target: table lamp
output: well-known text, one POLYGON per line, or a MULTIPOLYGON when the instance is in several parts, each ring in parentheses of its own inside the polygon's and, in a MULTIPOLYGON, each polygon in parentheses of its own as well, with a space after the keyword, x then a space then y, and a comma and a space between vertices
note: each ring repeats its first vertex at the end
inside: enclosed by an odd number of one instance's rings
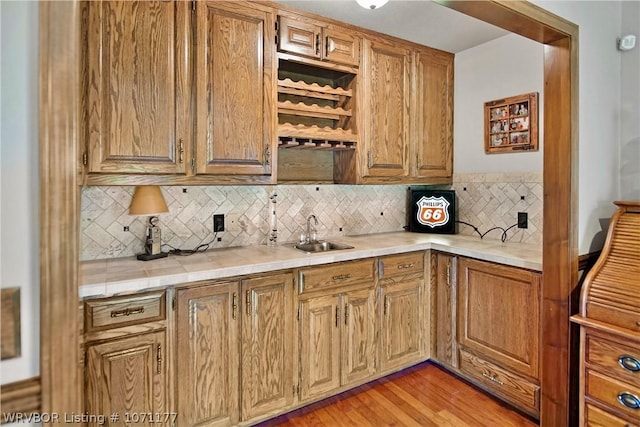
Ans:
POLYGON ((136 186, 135 191, 129 209, 129 215, 145 215, 149 216, 149 222, 144 246, 145 252, 137 255, 137 259, 144 261, 167 257, 168 253, 161 252, 161 229, 157 226, 159 219, 156 215, 168 212, 168 208, 165 201, 159 186, 151 185, 146 186, 136 186))

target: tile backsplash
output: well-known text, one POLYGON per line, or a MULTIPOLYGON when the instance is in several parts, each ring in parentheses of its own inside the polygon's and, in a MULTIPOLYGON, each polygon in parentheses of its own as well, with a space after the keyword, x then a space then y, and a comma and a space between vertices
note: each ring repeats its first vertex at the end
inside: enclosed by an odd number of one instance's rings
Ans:
MULTIPOLYGON (((269 214, 270 196, 275 192, 278 233, 278 242, 295 242, 304 228, 308 214, 315 214, 319 221, 317 232, 320 238, 397 231, 401 231, 406 222, 406 185, 279 185, 275 186, 168 186, 162 188, 169 209, 168 213, 159 216, 163 243, 182 249, 192 249, 203 243, 214 241, 212 214, 225 214, 225 231, 220 233, 210 247, 214 248, 266 243, 269 229, 269 214)), ((542 174, 465 174, 455 176, 451 188, 456 190, 458 206, 458 219, 473 224, 483 232, 494 226, 507 227, 516 222, 518 210, 529 213, 529 228, 525 230, 511 229, 507 235, 509 240, 541 244, 542 208, 542 174)), ((128 208, 135 187, 111 186, 92 186, 83 188, 81 207, 81 260, 126 257, 142 252, 147 218, 128 215, 128 208)), ((471 227, 459 224, 459 233, 471 235, 475 233, 471 227)), ((501 231, 487 233, 485 239, 500 240, 501 231)))

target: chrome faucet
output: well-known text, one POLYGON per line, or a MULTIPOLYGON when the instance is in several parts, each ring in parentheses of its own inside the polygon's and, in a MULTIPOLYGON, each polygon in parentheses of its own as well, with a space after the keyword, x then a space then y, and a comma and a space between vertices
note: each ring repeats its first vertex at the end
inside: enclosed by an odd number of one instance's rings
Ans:
POLYGON ((314 238, 313 240, 311 237, 311 228, 310 224, 312 217, 315 222, 316 227, 319 223, 317 218, 314 214, 310 214, 306 221, 306 243, 312 243, 310 242, 317 240, 314 238))

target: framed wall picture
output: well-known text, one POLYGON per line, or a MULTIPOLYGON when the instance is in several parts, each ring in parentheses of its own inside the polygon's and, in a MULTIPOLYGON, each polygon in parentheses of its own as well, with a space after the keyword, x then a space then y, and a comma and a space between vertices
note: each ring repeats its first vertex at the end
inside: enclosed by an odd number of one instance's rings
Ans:
POLYGON ((484 104, 485 124, 485 151, 488 154, 523 151, 538 151, 538 93, 534 92, 517 96, 490 101, 484 104))

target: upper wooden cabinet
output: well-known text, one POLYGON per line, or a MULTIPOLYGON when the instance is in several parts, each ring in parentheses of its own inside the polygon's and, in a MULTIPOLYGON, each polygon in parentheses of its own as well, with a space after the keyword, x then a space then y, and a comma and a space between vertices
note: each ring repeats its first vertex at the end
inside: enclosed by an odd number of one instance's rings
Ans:
POLYGON ((85 157, 89 173, 181 174, 185 173, 190 153, 192 138, 189 116, 191 83, 189 60, 190 23, 191 15, 189 2, 141 1, 87 1, 86 41, 85 111, 86 119, 87 153, 85 157))
POLYGON ((361 154, 364 158, 363 177, 407 177, 409 173, 408 155, 409 141, 410 73, 411 53, 408 49, 379 41, 365 40, 363 61, 364 85, 364 122, 362 138, 361 154))
POLYGON ((196 173, 220 175, 265 175, 269 182, 276 143, 274 136, 276 121, 275 91, 274 38, 275 15, 271 9, 255 5, 248 6, 234 2, 198 1, 196 5, 196 33, 195 37, 196 77, 195 103, 196 107, 196 173))
POLYGON ((357 66, 360 61, 360 38, 351 32, 316 21, 309 21, 282 15, 278 16, 278 50, 316 59, 357 66))
POLYGON ((411 113, 413 132, 411 138, 412 152, 410 156, 412 178, 451 178, 453 169, 453 55, 431 49, 416 49, 414 65, 414 86, 411 113))
POLYGON ((364 118, 361 153, 363 182, 425 182, 425 178, 442 182, 450 180, 452 175, 453 125, 453 55, 432 49, 397 43, 390 44, 378 39, 365 41, 363 66, 364 84, 364 118))

